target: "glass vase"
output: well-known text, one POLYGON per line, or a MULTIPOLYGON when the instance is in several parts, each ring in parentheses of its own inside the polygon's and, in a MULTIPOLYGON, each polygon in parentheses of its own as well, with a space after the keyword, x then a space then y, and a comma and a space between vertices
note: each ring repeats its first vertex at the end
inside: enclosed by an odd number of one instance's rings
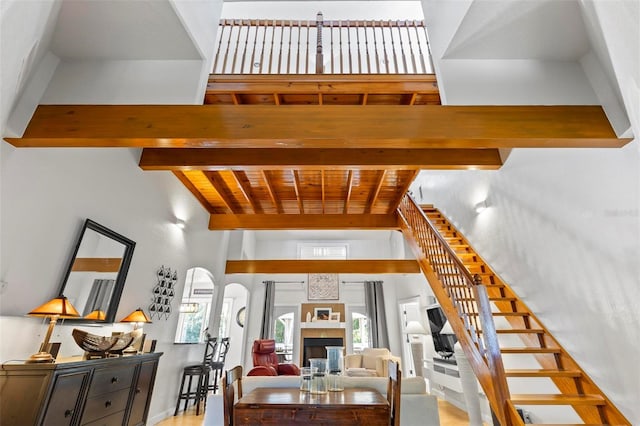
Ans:
POLYGON ((342 376, 344 369, 344 346, 326 346, 327 356, 327 387, 329 391, 343 391, 344 389, 342 382, 342 376))

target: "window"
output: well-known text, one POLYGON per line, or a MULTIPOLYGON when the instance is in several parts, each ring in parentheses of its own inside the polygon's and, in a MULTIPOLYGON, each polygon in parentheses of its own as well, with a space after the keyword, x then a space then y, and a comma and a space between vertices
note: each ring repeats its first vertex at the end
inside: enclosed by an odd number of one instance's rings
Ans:
POLYGON ((280 362, 292 362, 293 342, 294 320, 294 312, 288 312, 277 317, 274 322, 274 337, 276 345, 276 352, 280 362))
POLYGON ((353 353, 357 353, 361 352, 365 348, 370 347, 369 338, 369 320, 366 315, 358 312, 352 312, 352 319, 351 317, 352 325, 353 353))
POLYGON ((299 259, 305 259, 310 260, 315 259, 338 260, 343 260, 347 259, 348 251, 348 244, 341 243, 337 244, 306 243, 298 244, 299 259))

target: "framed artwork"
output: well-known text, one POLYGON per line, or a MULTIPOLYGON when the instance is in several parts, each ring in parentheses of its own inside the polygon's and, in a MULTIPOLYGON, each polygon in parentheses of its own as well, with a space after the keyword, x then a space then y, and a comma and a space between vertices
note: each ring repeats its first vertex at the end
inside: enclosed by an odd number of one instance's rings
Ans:
POLYGON ((340 322, 340 312, 332 312, 329 317, 329 320, 333 322, 340 322))
POLYGON ((322 307, 320 308, 314 308, 314 315, 316 319, 316 321, 329 321, 332 314, 332 309, 329 307, 322 307))
POLYGON ((339 300, 339 285, 338 274, 324 273, 310 273, 308 277, 308 300, 339 300))

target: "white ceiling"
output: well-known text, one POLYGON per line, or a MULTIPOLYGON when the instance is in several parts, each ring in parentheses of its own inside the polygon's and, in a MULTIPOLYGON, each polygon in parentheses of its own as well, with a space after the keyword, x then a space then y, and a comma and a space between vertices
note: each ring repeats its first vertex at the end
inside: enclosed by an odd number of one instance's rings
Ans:
POLYGON ((577 60, 589 51, 590 46, 578 1, 537 0, 535 1, 503 1, 499 2, 475 1, 471 4, 443 57, 447 59, 531 59, 554 60, 577 60))
POLYGON ((202 58, 173 7, 168 0, 148 0, 126 1, 100 0, 90 1, 64 0, 62 4, 50 49, 54 54, 63 59, 87 59, 144 60, 171 59, 180 60, 202 58))

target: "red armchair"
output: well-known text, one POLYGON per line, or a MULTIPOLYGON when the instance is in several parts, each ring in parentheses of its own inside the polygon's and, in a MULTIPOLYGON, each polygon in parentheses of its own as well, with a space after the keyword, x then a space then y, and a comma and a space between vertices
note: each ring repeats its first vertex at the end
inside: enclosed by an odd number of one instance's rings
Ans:
POLYGON ((294 364, 278 363, 278 359, 276 353, 276 349, 275 340, 271 339, 260 339, 254 341, 253 345, 252 354, 254 368, 248 372, 247 376, 266 376, 289 375, 300 375, 299 367, 294 364))

